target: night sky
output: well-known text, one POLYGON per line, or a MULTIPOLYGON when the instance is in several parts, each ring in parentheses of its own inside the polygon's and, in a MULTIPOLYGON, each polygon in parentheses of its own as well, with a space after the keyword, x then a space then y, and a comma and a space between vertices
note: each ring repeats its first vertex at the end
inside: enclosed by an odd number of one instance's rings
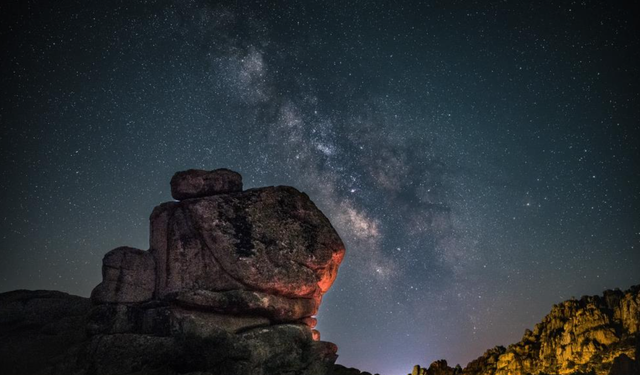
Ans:
POLYGON ((1 202, 0 291, 19 289, 57 289, 86 297, 99 281, 102 255, 121 244, 148 249, 148 218, 154 206, 170 199, 169 181, 174 172, 190 168, 230 168, 243 174, 245 188, 289 184, 307 193, 331 220, 348 247, 337 281, 325 298, 318 317, 322 338, 339 345, 339 363, 386 375, 405 375, 415 363, 426 365, 439 358, 464 365, 493 345, 515 343, 559 301, 640 283, 640 13, 625 2, 418 1, 303 1, 295 2, 139 1, 10 1, 2 1, 0 77, 0 188, 1 202))

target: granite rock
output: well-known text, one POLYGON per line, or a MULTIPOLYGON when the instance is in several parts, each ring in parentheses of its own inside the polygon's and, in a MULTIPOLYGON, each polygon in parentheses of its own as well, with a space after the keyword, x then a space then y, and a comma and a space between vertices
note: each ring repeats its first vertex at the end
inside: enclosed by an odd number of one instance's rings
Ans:
POLYGON ((157 264, 156 292, 160 298, 170 293, 191 290, 223 291, 236 289, 257 291, 294 298, 313 298, 319 303, 322 295, 329 289, 336 277, 338 268, 344 256, 344 245, 329 221, 307 196, 294 188, 281 186, 247 190, 240 193, 208 197, 157 206, 151 216, 151 251, 157 264))
POLYGON ((175 173, 170 182, 172 197, 177 200, 205 197, 220 194, 225 194, 239 192, 243 189, 242 177, 239 173, 223 168, 210 171, 192 169, 175 173))
POLYGON ((149 252, 129 247, 119 247, 109 252, 104 256, 102 269, 103 281, 92 291, 91 298, 94 303, 124 303, 143 302, 152 299, 155 288, 155 276, 156 272, 154 258, 149 252))

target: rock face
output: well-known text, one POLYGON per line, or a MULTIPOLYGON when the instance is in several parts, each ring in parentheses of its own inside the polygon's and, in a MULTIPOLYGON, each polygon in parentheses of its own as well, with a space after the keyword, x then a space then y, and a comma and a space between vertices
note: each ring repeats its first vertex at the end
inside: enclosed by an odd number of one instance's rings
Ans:
POLYGON ((91 299, 98 303, 127 303, 148 301, 153 297, 155 285, 155 262, 150 253, 145 251, 128 247, 119 247, 109 252, 104 256, 102 270, 103 282, 98 285, 92 292, 91 299))
POLYGON ((150 218, 150 247, 148 251, 125 247, 117 248, 107 253, 103 260, 103 281, 92 291, 91 300, 48 292, 17 292, 1 295, 0 332, 9 339, 24 333, 26 329, 6 329, 15 321, 24 321, 34 339, 25 338, 30 358, 20 356, 21 345, 0 344, 0 374, 32 373, 89 375, 130 374, 244 374, 267 375, 274 374, 325 375, 333 371, 337 348, 334 344, 320 341, 315 316, 323 295, 332 285, 344 255, 344 245, 328 220, 306 195, 291 187, 268 187, 242 191, 242 177, 237 173, 223 168, 212 171, 190 170, 176 173, 171 181, 172 196, 181 201, 163 203, 155 208, 150 218), (39 346, 57 342, 50 355, 39 356, 34 354, 39 346), (61 331, 61 340, 45 338, 41 333, 45 328, 61 331), (32 301, 51 300, 61 299, 60 305, 32 301))
MULTIPOLYGON (((640 286, 635 286, 624 292, 619 290, 607 291, 601 296, 584 296, 579 300, 573 299, 554 306, 550 313, 532 330, 526 330, 522 340, 506 348, 499 346, 488 351, 482 356, 471 362, 460 373, 464 375, 515 375, 538 374, 584 374, 607 375, 640 375, 640 360, 638 350, 640 323, 640 286)), ((450 372, 442 372, 442 364, 437 361, 425 373, 432 374, 457 374, 454 369, 449 368, 450 372)))
POLYGON ((318 305, 321 298, 335 280, 337 269, 344 255, 344 246, 328 220, 304 194, 291 187, 270 187, 240 192, 168 203, 156 207, 151 216, 151 253, 157 264, 156 293, 160 299, 171 293, 189 290, 225 291, 230 290, 252 290, 294 298, 313 299, 318 305))

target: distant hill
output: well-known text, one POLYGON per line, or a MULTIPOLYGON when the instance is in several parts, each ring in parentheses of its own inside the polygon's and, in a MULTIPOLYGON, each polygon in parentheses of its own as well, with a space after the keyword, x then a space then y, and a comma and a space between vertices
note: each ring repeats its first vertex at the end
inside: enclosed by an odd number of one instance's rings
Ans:
POLYGON ((505 348, 500 346, 490 349, 463 369, 458 366, 454 368, 450 367, 445 360, 436 361, 425 369, 416 364, 411 375, 525 375, 530 374, 545 375, 549 374, 572 375, 586 374, 603 375, 640 375, 639 341, 640 321, 640 284, 624 292, 617 289, 605 291, 602 296, 585 296, 578 300, 572 299, 553 306, 551 312, 531 330, 527 329, 520 341, 505 348))

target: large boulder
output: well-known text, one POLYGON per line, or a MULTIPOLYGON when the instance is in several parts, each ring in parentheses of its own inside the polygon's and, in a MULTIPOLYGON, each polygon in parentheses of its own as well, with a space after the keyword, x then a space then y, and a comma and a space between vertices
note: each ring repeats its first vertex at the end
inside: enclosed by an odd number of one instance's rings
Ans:
POLYGON ((252 290, 295 298, 313 298, 317 304, 336 278, 338 267, 344 256, 344 245, 329 221, 305 194, 291 187, 280 186, 255 189, 233 194, 219 195, 164 204, 157 207, 151 215, 151 251, 157 264, 156 291, 159 297, 175 292, 190 290, 226 291, 235 289, 252 290))
POLYGON ((177 172, 170 181, 172 197, 177 200, 224 194, 242 191, 243 186, 242 181, 242 177, 239 173, 226 169, 218 169, 210 171, 191 169, 190 170, 177 172))

